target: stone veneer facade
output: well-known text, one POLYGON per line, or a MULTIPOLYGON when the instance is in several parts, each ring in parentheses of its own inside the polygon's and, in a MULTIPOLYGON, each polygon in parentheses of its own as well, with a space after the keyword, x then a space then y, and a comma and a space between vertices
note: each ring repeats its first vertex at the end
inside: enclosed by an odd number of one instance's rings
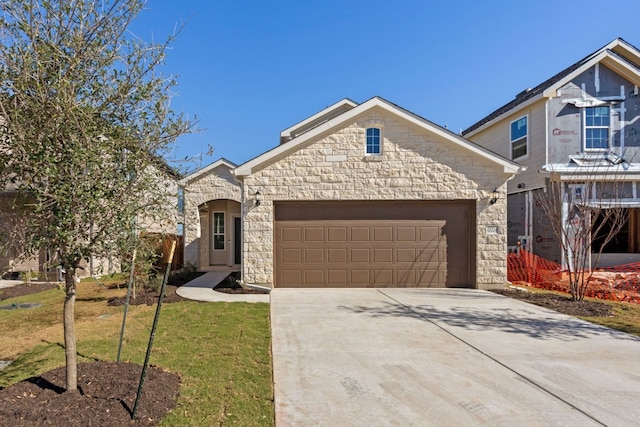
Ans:
POLYGON ((326 134, 315 137, 298 150, 284 155, 244 177, 243 234, 243 281, 248 284, 274 287, 274 201, 365 200, 474 200, 476 208, 476 283, 470 283, 471 287, 487 289, 504 285, 506 278, 506 183, 512 174, 505 173, 502 166, 425 130, 377 107, 368 111, 326 134), (382 128, 382 154, 378 156, 365 156, 365 130, 368 126, 382 128), (255 205, 255 191, 262 193, 260 206, 255 205), (489 203, 496 188, 499 196, 494 204, 489 203))
POLYGON ((228 165, 222 164, 217 167, 184 183, 184 262, 194 264, 201 268, 209 265, 209 249, 210 241, 208 237, 209 229, 209 203, 218 200, 229 200, 241 203, 241 192, 239 184, 234 178, 228 165), (206 238, 201 238, 202 233, 206 238))

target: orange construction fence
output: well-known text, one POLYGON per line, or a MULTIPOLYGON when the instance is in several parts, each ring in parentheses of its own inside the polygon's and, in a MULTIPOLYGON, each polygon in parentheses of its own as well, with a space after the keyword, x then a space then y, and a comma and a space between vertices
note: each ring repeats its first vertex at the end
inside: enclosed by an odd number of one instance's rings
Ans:
MULTIPOLYGON (((523 285, 569 293, 568 273, 558 264, 535 255, 524 250, 518 252, 508 254, 507 280, 516 285, 523 285)), ((608 300, 625 301, 640 304, 640 263, 633 263, 617 266, 604 268, 595 270, 588 284, 586 296, 608 300)))

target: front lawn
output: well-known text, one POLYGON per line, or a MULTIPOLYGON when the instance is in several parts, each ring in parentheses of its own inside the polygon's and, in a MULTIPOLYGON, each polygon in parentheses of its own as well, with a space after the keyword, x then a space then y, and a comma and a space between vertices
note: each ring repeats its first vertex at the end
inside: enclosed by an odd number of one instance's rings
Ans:
MULTIPOLYGON (((272 426, 274 422, 273 394, 270 347, 269 304, 240 303, 204 303, 184 301, 163 305, 150 362, 154 365, 177 374, 181 377, 180 393, 176 406, 159 425, 186 425, 209 426, 213 425, 272 426)), ((0 310, 0 328, 3 332, 0 360, 12 360, 11 364, 0 371, 0 389, 64 365, 64 354, 61 318, 64 292, 57 289, 0 301, 1 306, 28 302, 41 303, 39 308, 0 310)), ((122 317, 122 307, 111 307, 106 302, 114 296, 122 295, 126 290, 94 283, 81 283, 78 287, 78 300, 76 304, 76 330, 78 342, 79 363, 97 360, 115 361, 122 317)), ((142 305, 129 307, 125 337, 121 361, 142 364, 156 307, 142 305)))

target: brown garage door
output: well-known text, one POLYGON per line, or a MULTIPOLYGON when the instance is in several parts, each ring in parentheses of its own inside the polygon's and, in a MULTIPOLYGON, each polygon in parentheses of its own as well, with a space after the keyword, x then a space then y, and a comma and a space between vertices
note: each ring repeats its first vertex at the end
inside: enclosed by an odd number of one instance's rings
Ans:
POLYGON ((275 203, 275 261, 276 287, 470 287, 475 281, 474 251, 475 243, 473 203, 468 201, 426 202, 378 202, 327 202, 305 203, 283 202, 275 203))

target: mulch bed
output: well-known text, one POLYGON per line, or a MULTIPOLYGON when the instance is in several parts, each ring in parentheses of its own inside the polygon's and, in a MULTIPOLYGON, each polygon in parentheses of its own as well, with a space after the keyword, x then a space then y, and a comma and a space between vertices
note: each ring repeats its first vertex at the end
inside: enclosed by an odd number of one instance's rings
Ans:
POLYGON ((540 306, 551 309, 555 311, 573 316, 594 317, 607 317, 612 315, 612 307, 602 302, 585 300, 583 301, 573 301, 570 297, 551 293, 537 293, 513 289, 505 289, 503 290, 495 290, 493 292, 540 306))
POLYGON ((78 364, 78 392, 65 392, 65 368, 61 367, 39 376, 22 381, 0 391, 0 426, 118 426, 129 425, 140 426, 155 425, 175 406, 179 391, 180 379, 177 375, 152 366, 148 368, 135 420, 131 420, 142 367, 131 363, 95 362, 78 364))
POLYGON ((257 289, 252 289, 246 288, 241 286, 239 282, 240 276, 240 272, 231 272, 222 282, 218 284, 213 286, 214 291, 230 294, 267 294, 270 292, 257 289))

